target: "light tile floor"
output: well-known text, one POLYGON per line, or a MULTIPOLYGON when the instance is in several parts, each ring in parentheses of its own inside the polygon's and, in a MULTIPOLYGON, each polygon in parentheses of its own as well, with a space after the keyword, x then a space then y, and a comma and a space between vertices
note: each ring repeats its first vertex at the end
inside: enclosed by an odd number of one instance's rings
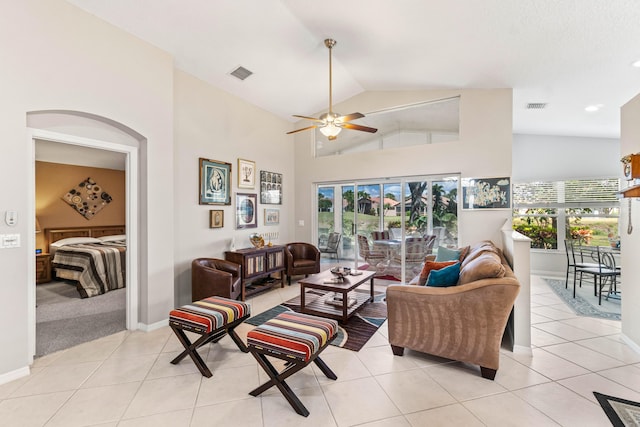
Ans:
MULTIPOLYGON (((0 386, 0 424, 10 426, 236 426, 483 426, 606 426, 610 423, 592 395, 593 390, 640 402, 640 357, 620 340, 620 322, 576 316, 548 287, 541 277, 532 276, 532 327, 533 355, 515 354, 503 349, 500 368, 494 382, 480 378, 478 367, 407 351, 403 357, 394 357, 388 345, 385 324, 359 353, 330 346, 323 352, 323 358, 339 377, 337 381, 329 380, 313 365, 294 375, 288 382, 311 413, 307 419, 297 415, 277 390, 270 390, 258 398, 249 396, 248 392, 267 378, 250 354, 240 353, 228 337, 200 351, 213 372, 212 379, 202 378, 189 358, 176 366, 168 363, 182 348, 168 327, 148 333, 127 331, 37 359, 29 376, 0 386)), ((253 313, 259 313, 294 296, 298 291, 297 285, 273 290, 250 300, 253 313)), ((252 326, 243 325, 242 336, 252 326)))

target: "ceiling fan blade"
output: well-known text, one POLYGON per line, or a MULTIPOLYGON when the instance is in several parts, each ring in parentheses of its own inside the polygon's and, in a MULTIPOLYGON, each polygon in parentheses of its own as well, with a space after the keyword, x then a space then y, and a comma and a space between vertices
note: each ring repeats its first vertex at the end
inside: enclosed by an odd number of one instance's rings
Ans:
POLYGON ((338 126, 348 129, 356 130, 361 131, 372 133, 376 133, 378 129, 370 127, 355 124, 349 123, 340 123, 342 124, 338 124, 338 126))
POLYGON ((320 119, 306 116, 297 115, 293 115, 293 117, 295 117, 312 121, 322 123, 324 123, 324 121, 320 119))
POLYGON ((311 125, 313 126, 310 126, 303 128, 288 132, 285 134, 291 134, 307 130, 312 129, 318 127, 315 125, 311 125))
POLYGON ((343 116, 339 117, 335 120, 339 121, 346 122, 353 120, 354 120, 365 117, 363 114, 356 112, 357 113, 353 113, 343 116))

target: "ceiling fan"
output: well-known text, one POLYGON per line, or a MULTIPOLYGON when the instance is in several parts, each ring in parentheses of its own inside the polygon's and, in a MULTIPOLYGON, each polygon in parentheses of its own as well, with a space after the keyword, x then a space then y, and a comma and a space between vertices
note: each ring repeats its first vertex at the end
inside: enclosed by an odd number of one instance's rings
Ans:
POLYGON ((324 44, 329 50, 329 111, 316 118, 298 115, 293 115, 293 117, 301 118, 307 120, 317 123, 313 125, 292 131, 286 133, 291 134, 311 129, 318 128, 330 141, 335 140, 343 128, 373 133, 377 132, 377 129, 352 123, 350 121, 365 117, 363 114, 357 112, 342 116, 332 111, 332 48, 336 45, 336 41, 332 39, 325 39, 324 44))

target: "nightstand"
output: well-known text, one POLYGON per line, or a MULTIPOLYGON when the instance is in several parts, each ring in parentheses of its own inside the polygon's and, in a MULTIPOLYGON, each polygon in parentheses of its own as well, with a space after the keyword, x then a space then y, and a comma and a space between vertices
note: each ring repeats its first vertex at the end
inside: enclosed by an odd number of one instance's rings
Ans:
POLYGON ((36 254, 36 283, 38 284, 50 282, 52 280, 51 273, 51 258, 50 254, 46 253, 36 254))

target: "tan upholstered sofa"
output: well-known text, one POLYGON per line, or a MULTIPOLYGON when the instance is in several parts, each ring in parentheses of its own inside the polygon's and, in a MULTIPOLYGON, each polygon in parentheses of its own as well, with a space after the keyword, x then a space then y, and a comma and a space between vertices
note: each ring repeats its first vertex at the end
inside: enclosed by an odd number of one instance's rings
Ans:
POLYGON ((461 263, 460 277, 457 286, 438 287, 411 285, 392 285, 387 288, 389 342, 395 355, 401 356, 406 348, 446 358, 479 365, 482 377, 493 380, 499 367, 499 352, 504 331, 520 286, 512 270, 499 249, 488 240, 472 246, 461 263))

